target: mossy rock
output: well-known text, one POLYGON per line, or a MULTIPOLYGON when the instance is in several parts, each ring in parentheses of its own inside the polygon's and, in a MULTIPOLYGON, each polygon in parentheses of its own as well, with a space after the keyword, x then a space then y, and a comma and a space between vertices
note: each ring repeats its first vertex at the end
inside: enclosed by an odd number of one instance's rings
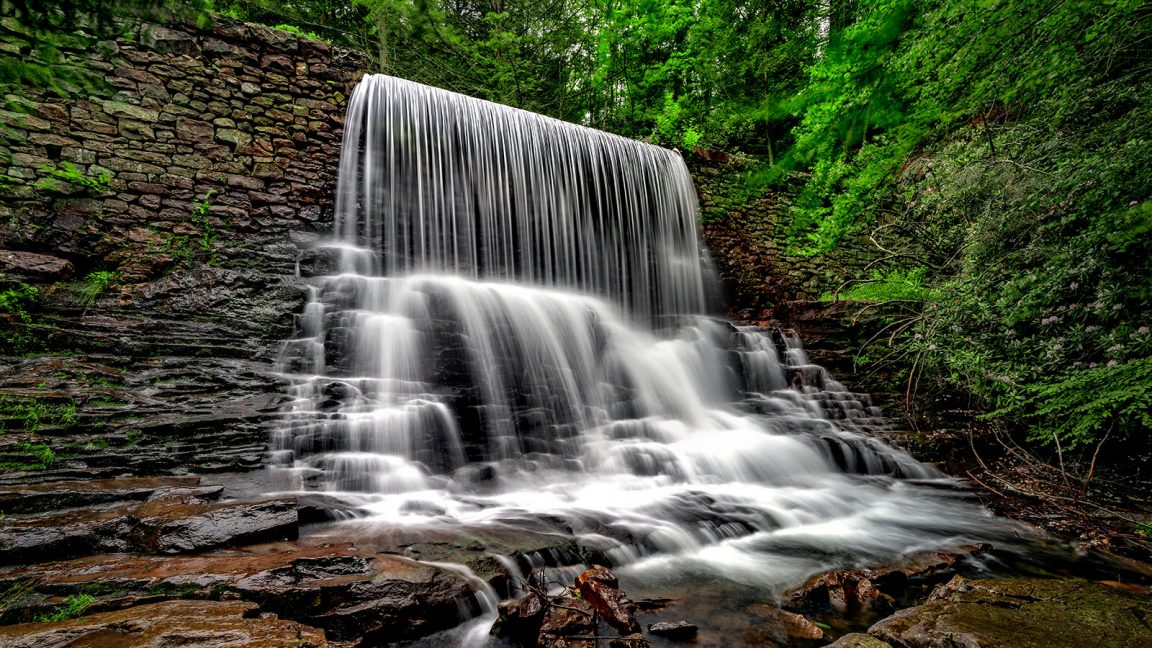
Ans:
POLYGON ((1018 578, 975 580, 957 576, 934 592, 925 605, 903 610, 877 623, 868 630, 871 635, 901 648, 1031 648, 1039 646, 1090 646, 1097 648, 1152 646, 1152 598, 1099 583, 1078 579, 1052 579, 1018 578))

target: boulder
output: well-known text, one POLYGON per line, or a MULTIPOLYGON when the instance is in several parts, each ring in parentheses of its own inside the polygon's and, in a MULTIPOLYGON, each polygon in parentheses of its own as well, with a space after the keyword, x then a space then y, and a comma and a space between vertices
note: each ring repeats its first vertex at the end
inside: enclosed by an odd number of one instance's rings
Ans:
POLYGON ((958 576, 935 590, 924 605, 903 610, 871 626, 869 634, 900 648, 1017 648, 1058 645, 1106 648, 1152 645, 1152 629, 1146 620, 1152 617, 1152 599, 1101 584, 1079 579, 1058 579, 1016 578, 976 580, 958 576))

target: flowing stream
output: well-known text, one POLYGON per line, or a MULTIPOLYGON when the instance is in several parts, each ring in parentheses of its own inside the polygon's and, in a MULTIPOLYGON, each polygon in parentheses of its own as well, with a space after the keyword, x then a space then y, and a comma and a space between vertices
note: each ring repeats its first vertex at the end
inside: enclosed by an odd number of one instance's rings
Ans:
POLYGON ((950 479, 870 435, 884 421, 875 409, 808 362, 797 339, 779 333, 736 326, 708 314, 718 288, 699 240, 697 202, 689 172, 676 152, 391 77, 366 76, 350 98, 337 196, 335 237, 324 245, 333 258, 331 275, 313 278, 299 337, 285 344, 281 369, 290 380, 293 399, 284 424, 272 440, 271 461, 292 491, 324 491, 356 505, 364 517, 338 525, 333 533, 420 533, 459 538, 562 532, 577 540, 581 555, 549 558, 554 567, 593 555, 609 558, 627 582, 654 587, 718 580, 774 592, 830 567, 871 564, 1002 533, 999 524, 955 489, 950 479))

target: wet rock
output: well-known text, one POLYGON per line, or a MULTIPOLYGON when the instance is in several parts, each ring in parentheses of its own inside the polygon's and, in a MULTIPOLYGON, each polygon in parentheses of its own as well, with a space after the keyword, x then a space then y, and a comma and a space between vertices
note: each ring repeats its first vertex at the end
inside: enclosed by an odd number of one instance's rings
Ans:
POLYGON ((0 564, 27 563, 112 552, 153 553, 187 553, 223 546, 297 537, 297 517, 295 500, 291 498, 249 502, 206 503, 201 500, 174 498, 102 509, 76 509, 58 513, 10 517, 0 520, 0 564))
POLYGON ((1012 578, 997 580, 973 580, 959 576, 936 589, 925 605, 902 610, 872 626, 868 634, 901 648, 1019 648, 1050 645, 1089 646, 1104 648, 1152 645, 1152 631, 1146 619, 1152 618, 1152 600, 1100 584, 1077 579, 1048 580, 1029 578, 1012 578))
POLYGON ((0 250, 0 278, 7 279, 49 282, 67 279, 74 274, 73 264, 68 260, 45 254, 8 250, 0 250))
POLYGON ((99 480, 52 482, 15 485, 0 491, 0 510, 9 515, 31 513, 118 502, 144 501, 161 496, 175 497, 192 495, 202 499, 215 499, 220 493, 220 487, 198 488, 200 477, 152 477, 99 480))
POLYGON ((253 603, 201 601, 167 601, 114 611, 91 614, 79 619, 55 623, 30 623, 0 627, 0 644, 14 648, 28 648, 63 645, 76 646, 114 646, 121 648, 190 645, 223 647, 274 648, 322 647, 329 645, 322 631, 296 622, 282 620, 273 615, 254 616, 258 607, 253 603))
POLYGON ((967 559, 989 552, 993 548, 985 543, 964 546, 953 552, 924 552, 910 556, 896 564, 869 569, 836 570, 812 577, 802 586, 784 595, 783 600, 787 606, 803 610, 823 612, 832 611, 845 616, 866 615, 887 615, 895 609, 897 600, 922 600, 932 587, 953 577, 967 559))
POLYGON ((788 643, 800 641, 800 642, 825 639, 826 635, 822 629, 803 615, 787 611, 768 605, 761 605, 757 604, 747 609, 748 613, 760 620, 760 629, 758 633, 769 637, 778 642, 788 643))
MULTIPOLYGON (((121 355, 101 354, 27 358, 0 358, 0 383, 10 398, 43 399, 47 396, 76 405, 76 419, 69 429, 49 432, 53 438, 48 440, 58 455, 68 454, 67 461, 57 461, 55 468, 17 476, 0 473, 0 484, 16 485, 33 481, 71 481, 165 474, 240 472, 261 467, 271 428, 278 423, 280 405, 287 397, 281 383, 264 364, 221 358, 135 358, 126 352, 121 355), (50 385, 50 393, 39 386, 50 385)), ((60 337, 115 347, 123 337, 122 349, 165 335, 157 328, 117 330, 118 319, 88 318, 97 323, 83 330, 60 330, 60 337)), ((204 342, 206 350, 222 339, 214 336, 203 337, 188 330, 190 337, 178 343, 204 342)))
POLYGON ((447 571, 401 558, 377 554, 346 544, 275 543, 187 556, 99 556, 27 567, 0 568, 0 592, 20 583, 34 582, 32 594, 0 613, 0 623, 27 621, 43 611, 39 603, 45 595, 63 596, 96 591, 99 605, 106 609, 136 605, 141 597, 232 598, 258 604, 259 611, 324 629, 331 640, 352 641, 363 637, 366 645, 375 645, 419 637, 456 626, 462 621, 460 611, 471 606, 474 597, 466 583, 447 571))
POLYGON ((584 646, 595 647, 595 640, 574 640, 573 637, 590 636, 595 634, 595 611, 592 605, 584 599, 571 596, 552 597, 548 602, 548 608, 541 624, 537 644, 542 647, 554 648, 584 646))
POLYGON ((300 525, 314 524, 354 518, 364 515, 358 507, 336 497, 321 493, 306 493, 298 496, 298 509, 299 521, 300 525))
POLYGON ((648 628, 649 633, 677 641, 688 640, 696 636, 698 629, 696 625, 684 620, 673 622, 661 622, 650 624, 648 628))
POLYGON ((622 633, 629 634, 639 632, 640 628, 635 618, 636 606, 618 586, 618 580, 612 572, 605 567, 596 565, 579 575, 576 580, 576 586, 584 600, 588 601, 607 622, 622 633))
POLYGON ((852 633, 843 636, 831 644, 826 648, 892 648, 891 645, 867 634, 859 633, 852 633))
POLYGON ((490 632, 494 636, 504 638, 525 645, 532 645, 537 641, 547 608, 548 604, 541 596, 532 593, 516 601, 499 605, 499 615, 490 632))
POLYGON ((609 640, 609 644, 610 648, 647 648, 651 645, 641 633, 634 633, 629 635, 609 640))
POLYGON ((810 580, 802 587, 788 595, 786 599, 792 607, 811 610, 831 610, 843 615, 849 616, 864 613, 888 614, 895 608, 893 598, 879 590, 871 579, 876 575, 868 570, 839 570, 817 576, 810 580))

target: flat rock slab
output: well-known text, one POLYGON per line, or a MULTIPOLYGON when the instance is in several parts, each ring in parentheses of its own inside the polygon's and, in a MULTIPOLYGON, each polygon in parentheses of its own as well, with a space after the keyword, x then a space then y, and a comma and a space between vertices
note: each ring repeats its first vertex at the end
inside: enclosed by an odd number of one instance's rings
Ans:
POLYGON ((868 631, 870 635, 902 648, 1027 648, 1052 645, 1087 646, 1098 648, 1152 646, 1152 630, 1147 619, 1152 619, 1152 598, 1131 593, 1101 584, 1079 579, 1053 579, 1018 578, 975 580, 957 576, 934 592, 925 605, 902 610, 872 626, 868 631))
POLYGON ((182 556, 142 556, 104 555, 30 566, 0 568, 0 592, 30 582, 33 590, 0 614, 0 623, 22 622, 55 609, 69 595, 96 591, 101 609, 136 606, 146 597, 237 598, 257 604, 261 611, 324 629, 330 639, 347 641, 367 637, 382 644, 418 637, 459 625, 462 611, 475 605, 472 592, 466 581, 443 569, 404 558, 362 550, 349 543, 315 544, 282 542, 182 556))
POLYGON ((843 636, 825 648, 892 648, 890 644, 875 638, 870 635, 861 633, 853 633, 843 636))
POLYGON ((200 477, 142 477, 135 478, 64 481, 14 485, 0 489, 0 511, 7 515, 39 513, 48 511, 111 503, 141 501, 166 497, 188 496, 192 495, 204 499, 214 499, 222 489, 217 486, 209 490, 199 488, 200 477))
POLYGON ((292 497, 250 502, 209 503, 195 497, 164 499, 101 509, 78 509, 48 514, 7 517, 0 521, 0 564, 33 563, 56 559, 106 553, 157 553, 174 554, 201 551, 217 547, 296 537, 298 532, 296 502, 292 497))
POLYGON ((67 260, 48 255, 23 251, 5 250, 0 250, 0 277, 14 279, 29 279, 47 281, 54 281, 70 278, 74 272, 73 264, 67 260))
POLYGON ((275 615, 259 615, 256 604, 246 602, 188 601, 179 600, 155 603, 122 610, 92 614, 79 619, 55 623, 30 623, 0 627, 0 645, 16 648, 40 648, 48 646, 114 646, 118 648, 156 648, 170 646, 197 646, 267 648, 321 648, 329 645, 322 631, 296 622, 278 619, 275 615))

